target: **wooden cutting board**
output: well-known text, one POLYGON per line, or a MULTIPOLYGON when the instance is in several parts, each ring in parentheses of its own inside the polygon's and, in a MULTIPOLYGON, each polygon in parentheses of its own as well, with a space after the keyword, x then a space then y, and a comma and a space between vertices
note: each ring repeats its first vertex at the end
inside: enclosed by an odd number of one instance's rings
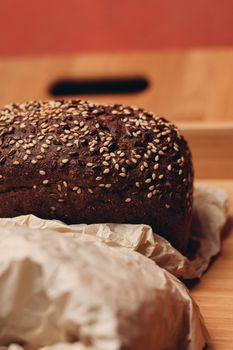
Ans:
MULTIPOLYGON (((0 59, 0 105, 11 102, 35 99, 44 99, 53 98, 51 90, 55 85, 60 95, 55 97, 68 97, 72 88, 85 89, 85 83, 90 81, 94 90, 93 94, 79 93, 79 97, 99 102, 114 103, 123 103, 131 105, 138 105, 155 112, 166 115, 172 120, 176 121, 188 141, 193 154, 196 181, 200 181, 208 184, 226 189, 229 193, 231 198, 231 206, 230 213, 233 217, 233 49, 198 50, 171 52, 119 54, 107 54, 58 57, 40 57, 13 59, 0 59), (112 88, 119 92, 98 94, 109 82, 113 82, 112 88), (122 93, 128 83, 128 90, 132 89, 132 81, 135 77, 139 92, 122 93), (66 92, 66 96, 62 96, 61 91, 66 92), (145 81, 148 86, 145 89, 145 81)), ((229 350, 233 348, 233 228, 223 240, 222 252, 214 262, 199 283, 191 289, 191 294, 199 305, 211 337, 214 348, 218 350, 229 350)))
POLYGON ((229 228, 227 231, 227 236, 223 238, 222 245, 222 250, 219 256, 214 261, 199 283, 191 289, 191 294, 199 306, 211 338, 212 347, 216 350, 233 350, 233 180, 206 180, 198 181, 212 186, 225 189, 230 194, 230 211, 229 215, 230 219, 229 228))

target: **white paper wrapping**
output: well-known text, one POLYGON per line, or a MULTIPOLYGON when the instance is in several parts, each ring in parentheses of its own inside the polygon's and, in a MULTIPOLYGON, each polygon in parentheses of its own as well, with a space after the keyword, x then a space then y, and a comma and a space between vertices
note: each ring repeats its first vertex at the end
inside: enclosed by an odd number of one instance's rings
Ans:
POLYGON ((71 349, 119 350, 124 349, 140 350, 171 349, 202 349, 206 341, 206 332, 197 307, 193 302, 184 286, 172 275, 141 254, 122 247, 112 247, 100 242, 85 241, 47 229, 28 229, 25 225, 14 230, 5 227, 0 236, 0 340, 2 345, 13 343, 26 344, 28 349, 37 349, 44 346, 48 349, 67 349, 66 343, 72 342, 71 349))
MULTIPOLYGON (((194 213, 192 227, 192 239, 201 245, 192 262, 183 256, 161 237, 152 233, 150 227, 143 225, 106 224, 86 225, 74 225, 68 226, 58 221, 43 220, 30 215, 11 219, 0 219, 0 345, 8 345, 12 343, 27 344, 26 349, 60 350, 67 349, 77 350, 86 349, 116 350, 121 349, 146 350, 174 349, 197 350, 202 349, 208 338, 199 310, 193 302, 183 284, 173 277, 169 272, 180 278, 191 278, 200 277, 207 267, 211 257, 220 251, 220 232, 226 220, 228 197, 224 191, 209 188, 205 186, 197 186, 194 195, 194 213)), ((10 350, 19 350, 19 345, 11 345, 10 350)))

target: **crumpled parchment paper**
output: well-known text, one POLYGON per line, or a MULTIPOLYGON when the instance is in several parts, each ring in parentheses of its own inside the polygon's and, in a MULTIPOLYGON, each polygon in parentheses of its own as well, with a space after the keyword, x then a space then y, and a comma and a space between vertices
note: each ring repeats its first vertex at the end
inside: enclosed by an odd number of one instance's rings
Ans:
POLYGON ((159 267, 151 260, 138 253, 123 247, 111 247, 99 241, 86 241, 48 229, 30 229, 25 226, 20 226, 15 230, 6 227, 0 233, 0 341, 3 346, 13 343, 24 344, 27 349, 67 349, 67 342, 72 349, 119 350, 123 349, 136 350, 184 349, 195 350, 202 349, 207 339, 207 334, 197 307, 183 284, 167 271, 159 267))
MULTIPOLYGON (((199 248, 191 260, 182 255, 163 238, 153 233, 150 227, 145 225, 108 224, 84 225, 66 225, 58 221, 43 220, 30 215, 9 219, 0 219, 0 345, 6 346, 12 343, 23 344, 26 349, 61 350, 66 349, 83 350, 101 349, 118 350, 124 348, 137 350, 146 349, 177 349, 200 350, 209 339, 199 311, 183 284, 173 276, 189 279, 201 276, 206 269, 212 256, 216 255, 220 249, 220 232, 226 221, 228 204, 228 196, 224 191, 200 185, 195 187, 194 198, 194 210, 192 226, 192 239, 199 248)), ((10 345, 10 350, 22 349, 17 345, 10 345)))

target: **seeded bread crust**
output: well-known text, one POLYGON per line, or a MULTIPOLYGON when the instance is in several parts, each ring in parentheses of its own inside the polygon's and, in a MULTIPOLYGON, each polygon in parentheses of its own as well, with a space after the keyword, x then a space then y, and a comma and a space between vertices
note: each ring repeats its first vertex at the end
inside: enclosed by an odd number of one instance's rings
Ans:
POLYGON ((138 108, 119 105, 98 105, 80 100, 64 101, 30 102, 5 106, 0 111, 0 217, 12 217, 24 214, 33 214, 39 217, 49 219, 59 219, 69 224, 76 223, 96 223, 105 222, 128 223, 142 223, 151 225, 154 231, 165 237, 179 250, 184 250, 188 240, 192 207, 193 171, 190 151, 186 142, 175 126, 163 118, 138 108))

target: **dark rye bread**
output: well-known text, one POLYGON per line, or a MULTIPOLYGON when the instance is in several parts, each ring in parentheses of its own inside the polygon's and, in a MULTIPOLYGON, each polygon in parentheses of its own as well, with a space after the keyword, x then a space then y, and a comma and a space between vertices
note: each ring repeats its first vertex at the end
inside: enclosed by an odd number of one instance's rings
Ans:
POLYGON ((79 100, 67 101, 32 102, 5 106, 0 111, 0 217, 12 217, 24 214, 33 214, 42 218, 59 219, 67 223, 99 223, 104 222, 127 223, 142 223, 151 225, 154 231, 165 237, 178 249, 183 250, 187 244, 192 207, 193 173, 190 152, 186 142, 175 126, 163 118, 134 107, 125 107, 121 105, 97 105, 79 100))

